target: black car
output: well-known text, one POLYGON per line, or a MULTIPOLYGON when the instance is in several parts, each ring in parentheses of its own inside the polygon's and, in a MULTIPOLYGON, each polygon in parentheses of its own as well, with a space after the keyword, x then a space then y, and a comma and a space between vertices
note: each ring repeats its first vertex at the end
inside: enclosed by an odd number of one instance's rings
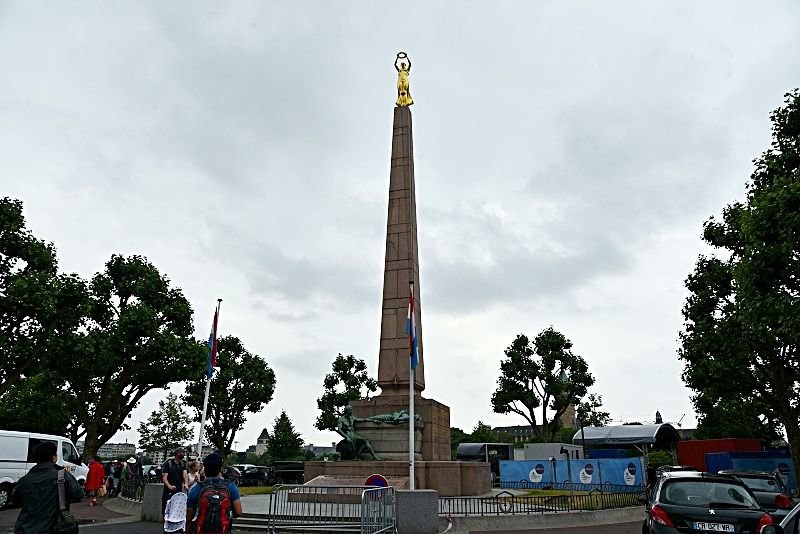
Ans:
POLYGON ((780 522, 788 514, 792 507, 791 493, 777 474, 773 472, 752 470, 731 470, 721 470, 720 473, 734 475, 745 483, 751 490, 759 502, 773 517, 776 522, 780 522))
POLYGON ((229 482, 233 482, 238 486, 240 482, 241 472, 235 466, 229 466, 225 467, 221 470, 221 475, 225 480, 229 482))
POLYGON ((642 534, 673 534, 691 532, 699 532, 760 533, 763 526, 774 524, 772 516, 761 506, 756 498, 745 484, 735 476, 702 472, 683 471, 663 472, 655 485, 651 498, 646 493, 639 496, 640 501, 646 504, 646 518, 642 527, 642 534))
POLYGON ((800 534, 800 503, 791 510, 785 518, 781 521, 780 525, 784 530, 786 534, 800 534))
POLYGON ((266 485, 271 486, 276 482, 273 468, 265 466, 257 466, 246 469, 239 478, 239 484, 245 486, 253 485, 262 486, 266 485))

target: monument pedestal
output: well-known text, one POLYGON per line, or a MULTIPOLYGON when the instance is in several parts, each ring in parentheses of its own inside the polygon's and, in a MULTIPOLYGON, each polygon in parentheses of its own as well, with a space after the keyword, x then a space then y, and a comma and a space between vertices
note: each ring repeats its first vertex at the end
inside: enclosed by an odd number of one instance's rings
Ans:
MULTIPOLYGON (((415 489, 434 489, 442 497, 482 495, 491 492, 491 473, 490 464, 485 462, 427 461, 415 462, 415 489)), ((363 485, 368 477, 373 474, 380 474, 387 478, 388 482, 397 489, 409 489, 409 461, 329 461, 327 462, 305 462, 305 479, 307 485, 363 485)))
MULTIPOLYGON (((450 434, 450 411, 449 407, 435 400, 423 398, 417 394, 415 398, 415 413, 420 415, 424 424, 422 435, 420 452, 423 460, 428 461, 451 461, 450 434)), ((408 396, 394 395, 380 395, 369 400, 363 401, 351 401, 350 404, 353 408, 353 413, 356 417, 363 418, 404 410, 408 411, 409 405, 408 396)), ((381 445, 371 440, 373 447, 381 445)), ((408 451, 407 444, 404 451, 408 451)))
MULTIPOLYGON (((362 421, 354 425, 357 433, 364 438, 369 440, 377 456, 383 460, 409 461, 409 430, 408 423, 396 424, 381 423, 362 421)), ((423 460, 421 449, 423 438, 423 424, 420 420, 415 425, 415 436, 414 440, 415 452, 415 461, 423 460)), ((362 454, 362 461, 371 459, 370 454, 362 454)))

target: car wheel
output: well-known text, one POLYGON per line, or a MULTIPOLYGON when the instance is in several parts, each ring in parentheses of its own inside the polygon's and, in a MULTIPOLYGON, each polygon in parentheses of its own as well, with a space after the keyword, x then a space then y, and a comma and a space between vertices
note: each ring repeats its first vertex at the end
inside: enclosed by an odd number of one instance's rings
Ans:
POLYGON ((10 485, 6 484, 2 484, 0 487, 0 510, 6 508, 9 502, 12 489, 10 485))
POLYGON ((239 486, 239 480, 237 478, 233 478, 232 481, 233 482, 235 486, 239 486))

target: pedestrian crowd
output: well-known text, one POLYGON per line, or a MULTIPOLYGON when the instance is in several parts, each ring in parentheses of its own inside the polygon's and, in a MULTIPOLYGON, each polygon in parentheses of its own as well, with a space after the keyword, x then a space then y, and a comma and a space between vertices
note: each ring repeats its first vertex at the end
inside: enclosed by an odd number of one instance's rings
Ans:
MULTIPOLYGON (((120 459, 104 464, 97 455, 88 463, 89 471, 83 488, 68 470, 58 464, 56 444, 42 441, 31 454, 36 464, 16 485, 10 501, 21 507, 14 529, 15 534, 37 534, 61 532, 56 526, 62 527, 64 517, 73 518, 69 513, 69 503, 76 503, 87 497, 89 506, 97 506, 99 497, 113 498, 120 494, 126 481, 140 481, 144 479, 143 466, 133 456, 126 461, 120 459)), ((197 461, 185 462, 186 450, 178 447, 173 457, 161 465, 162 501, 162 514, 165 520, 165 532, 198 532, 228 534, 232 527, 231 520, 242 514, 239 490, 235 483, 225 481, 221 474, 224 461, 220 453, 216 452, 206 457, 202 465, 197 461)), ((74 531, 66 532, 77 532, 78 525, 74 522, 74 531)))

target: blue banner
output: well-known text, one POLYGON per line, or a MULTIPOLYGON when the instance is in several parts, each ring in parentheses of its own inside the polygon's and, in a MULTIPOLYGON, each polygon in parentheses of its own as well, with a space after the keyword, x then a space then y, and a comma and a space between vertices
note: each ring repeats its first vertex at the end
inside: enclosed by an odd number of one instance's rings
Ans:
POLYGON ((795 471, 791 459, 787 458, 741 458, 731 457, 732 469, 744 469, 765 471, 777 473, 785 484, 790 489, 796 489, 795 482, 795 471))
POLYGON ((575 486, 595 486, 605 484, 624 486, 637 486, 644 483, 644 470, 641 458, 603 458, 599 459, 571 460, 560 459, 553 461, 540 460, 524 461, 500 461, 500 478, 503 484, 532 484, 539 485, 571 483, 575 486))

